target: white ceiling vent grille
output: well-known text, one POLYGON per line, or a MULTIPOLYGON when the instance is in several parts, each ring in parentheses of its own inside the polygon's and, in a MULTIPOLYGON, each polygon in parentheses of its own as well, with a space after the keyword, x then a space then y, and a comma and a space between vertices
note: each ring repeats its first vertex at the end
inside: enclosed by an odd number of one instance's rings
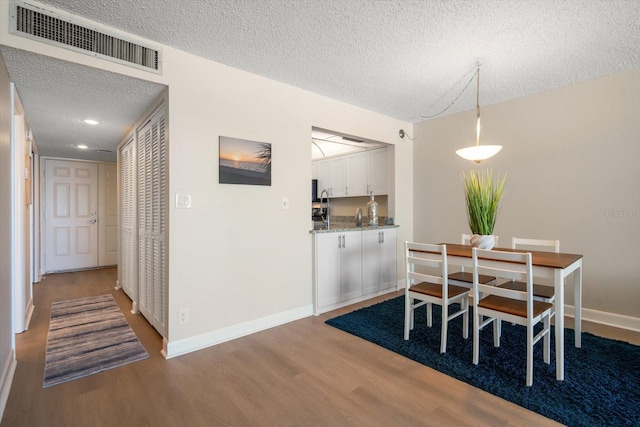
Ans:
POLYGON ((52 11, 16 0, 13 4, 11 16, 11 33, 93 56, 145 70, 160 73, 161 50, 151 46, 146 46, 111 32, 96 28, 72 18, 62 16, 52 11))

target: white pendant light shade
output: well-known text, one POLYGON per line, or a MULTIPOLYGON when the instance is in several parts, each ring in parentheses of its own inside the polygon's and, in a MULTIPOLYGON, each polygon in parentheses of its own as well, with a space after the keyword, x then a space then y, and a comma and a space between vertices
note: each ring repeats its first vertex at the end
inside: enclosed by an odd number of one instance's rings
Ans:
POLYGON ((496 145, 477 145, 456 150, 456 154, 465 159, 474 161, 480 163, 481 161, 491 157, 499 152, 502 148, 502 146, 496 145))
POLYGON ((479 74, 480 70, 479 68, 480 64, 478 63, 476 76, 477 80, 477 99, 476 110, 477 114, 476 133, 476 145, 456 150, 456 154, 467 160, 471 160, 479 164, 481 161, 491 157, 499 152, 502 148, 502 146, 496 145, 480 145, 480 116, 479 93, 479 74))

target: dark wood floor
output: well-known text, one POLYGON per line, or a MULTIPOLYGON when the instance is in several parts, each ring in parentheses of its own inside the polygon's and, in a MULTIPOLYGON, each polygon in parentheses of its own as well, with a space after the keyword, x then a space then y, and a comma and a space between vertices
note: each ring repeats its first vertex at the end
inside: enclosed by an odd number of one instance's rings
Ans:
MULTIPOLYGON (((324 319, 352 310, 353 306, 316 317, 311 317, 169 360, 161 356, 161 338, 140 315, 130 315, 130 301, 122 292, 114 290, 116 269, 99 270, 48 275, 34 290, 36 308, 29 330, 16 337, 18 364, 1 427, 40 426, 375 426, 550 426, 557 423, 365 341, 325 325, 324 319), (41 388, 45 348, 51 302, 111 292, 150 355, 149 359, 46 389, 41 388)), ((640 334, 608 328, 595 328, 594 333, 640 343, 640 334)), ((585 323, 585 331, 593 326, 585 323)))

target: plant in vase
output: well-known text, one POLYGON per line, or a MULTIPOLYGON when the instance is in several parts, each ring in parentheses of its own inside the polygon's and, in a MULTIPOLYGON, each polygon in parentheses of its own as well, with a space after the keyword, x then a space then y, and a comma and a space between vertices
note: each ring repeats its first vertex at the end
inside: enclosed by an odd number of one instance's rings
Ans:
POLYGON ((503 191, 506 180, 506 174, 501 180, 499 175, 494 182, 492 170, 488 169, 483 171, 476 170, 472 170, 462 174, 464 185, 465 196, 467 205, 467 213, 469 225, 472 233, 471 242, 472 246, 484 249, 491 249, 494 245, 494 227, 499 211, 499 204, 503 191))

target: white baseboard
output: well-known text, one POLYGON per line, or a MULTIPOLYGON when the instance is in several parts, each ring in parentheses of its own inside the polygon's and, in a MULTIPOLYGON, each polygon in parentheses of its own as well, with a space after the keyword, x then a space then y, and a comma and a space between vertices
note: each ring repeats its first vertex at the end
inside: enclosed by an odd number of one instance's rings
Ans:
MULTIPOLYGON (((582 320, 629 330, 640 332, 640 318, 639 318, 585 308, 582 308, 582 320)), ((574 306, 565 305, 565 315, 574 318, 574 306)))
POLYGON ((0 420, 2 419, 10 391, 15 371, 17 364, 15 357, 15 353, 12 348, 2 371, 2 375, 0 378, 0 420))
POLYGON ((313 306, 309 305, 268 316, 195 336, 175 341, 169 341, 163 340, 163 349, 161 353, 167 359, 182 355, 228 341, 258 332, 267 329, 307 317, 313 315, 313 306))
POLYGON ((35 307, 33 303, 33 299, 31 299, 27 308, 25 319, 25 330, 29 330, 30 323, 35 307))

